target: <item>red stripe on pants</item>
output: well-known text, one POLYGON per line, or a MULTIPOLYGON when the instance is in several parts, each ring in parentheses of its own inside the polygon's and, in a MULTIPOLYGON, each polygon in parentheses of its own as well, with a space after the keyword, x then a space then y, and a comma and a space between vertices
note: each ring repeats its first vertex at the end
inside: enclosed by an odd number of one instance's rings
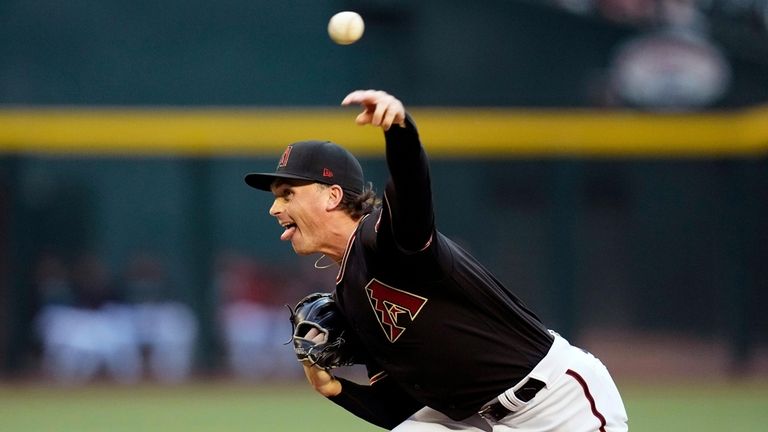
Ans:
POLYGON ((604 416, 598 411, 593 397, 585 380, 578 373, 570 369, 565 372, 578 381, 582 388, 584 392, 585 396, 588 400, 593 414, 600 421, 600 425, 599 432, 605 432, 606 421, 604 416))

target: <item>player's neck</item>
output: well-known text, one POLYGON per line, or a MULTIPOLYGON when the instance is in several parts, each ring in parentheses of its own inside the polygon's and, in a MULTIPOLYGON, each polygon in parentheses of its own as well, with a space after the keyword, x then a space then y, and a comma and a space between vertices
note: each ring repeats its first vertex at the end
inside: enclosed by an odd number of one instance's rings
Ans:
POLYGON ((338 215, 332 222, 328 224, 327 233, 327 238, 326 247, 321 252, 338 264, 340 264, 346 251, 347 246, 350 238, 356 230, 360 221, 352 218, 345 214, 343 215, 338 215))

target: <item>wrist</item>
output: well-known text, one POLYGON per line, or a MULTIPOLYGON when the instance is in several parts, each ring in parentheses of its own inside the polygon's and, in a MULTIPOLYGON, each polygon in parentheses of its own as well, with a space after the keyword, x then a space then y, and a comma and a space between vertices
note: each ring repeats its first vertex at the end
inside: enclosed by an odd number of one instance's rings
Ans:
POLYGON ((334 378, 328 382, 320 386, 316 387, 316 391, 322 395, 326 397, 330 397, 337 396, 341 393, 342 389, 342 385, 340 381, 334 378))

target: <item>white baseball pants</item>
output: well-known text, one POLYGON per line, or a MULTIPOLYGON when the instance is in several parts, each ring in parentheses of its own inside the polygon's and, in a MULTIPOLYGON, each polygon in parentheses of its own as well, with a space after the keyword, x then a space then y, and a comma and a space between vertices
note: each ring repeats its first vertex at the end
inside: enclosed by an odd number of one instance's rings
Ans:
MULTIPOLYGON (((549 352, 528 376, 544 381, 546 386, 527 403, 520 402, 513 394, 519 385, 507 390, 499 399, 512 413, 496 422, 487 420, 477 414, 462 421, 456 421, 433 409, 425 407, 395 428, 393 432, 427 432, 450 431, 502 432, 513 431, 536 432, 619 432, 628 430, 626 411, 616 385, 602 362, 591 354, 569 344, 565 339, 553 332, 556 340, 549 352)), ((520 385, 526 381, 527 376, 520 385)))

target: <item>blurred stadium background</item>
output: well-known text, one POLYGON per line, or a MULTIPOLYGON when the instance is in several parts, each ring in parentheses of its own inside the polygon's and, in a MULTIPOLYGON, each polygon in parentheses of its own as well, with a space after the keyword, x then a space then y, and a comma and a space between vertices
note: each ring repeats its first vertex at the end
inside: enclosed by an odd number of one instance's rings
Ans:
POLYGON ((379 132, 354 128, 351 111, 337 107, 344 94, 356 88, 382 88, 400 97, 413 112, 431 157, 439 227, 479 256, 552 326, 605 360, 626 396, 632 430, 757 430, 768 421, 768 213, 768 0, 424 0, 298 1, 226 0, 92 1, 1 0, 0 11, 0 429, 12 431, 55 430, 293 430, 313 418, 328 431, 372 430, 309 392, 285 342, 290 332, 286 307, 308 292, 332 289, 333 272, 313 269, 314 259, 295 257, 266 213, 270 198, 247 189, 241 179, 246 172, 273 169, 275 157, 289 141, 324 137, 345 144, 361 157, 369 179, 381 188, 386 175, 379 132), (328 17, 340 10, 356 10, 366 19, 366 35, 353 46, 335 46, 325 34, 328 17))

